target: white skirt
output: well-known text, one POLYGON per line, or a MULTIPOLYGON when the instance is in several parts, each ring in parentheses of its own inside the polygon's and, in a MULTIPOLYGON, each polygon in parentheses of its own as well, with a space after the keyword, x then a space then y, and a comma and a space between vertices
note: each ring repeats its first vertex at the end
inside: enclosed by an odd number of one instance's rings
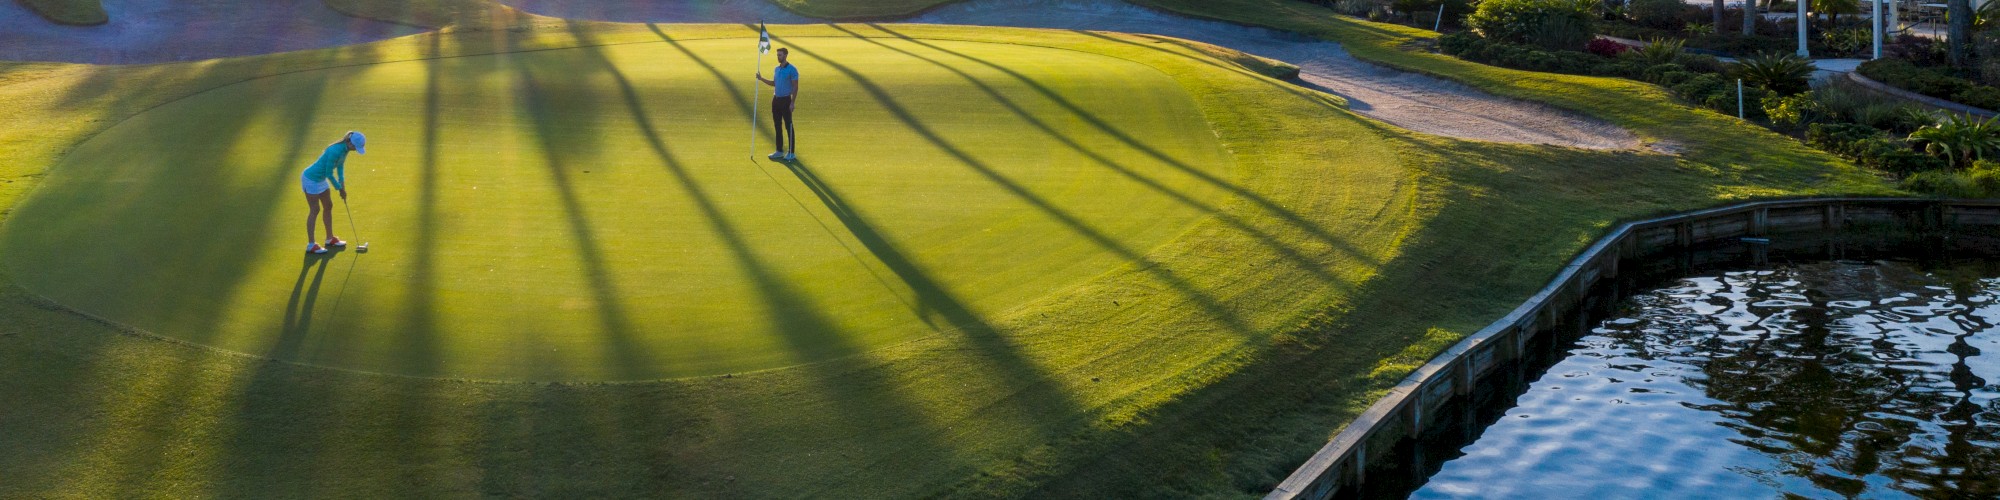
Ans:
POLYGON ((329 182, 322 180, 315 180, 306 174, 302 172, 301 179, 303 191, 308 195, 319 195, 327 192, 331 187, 329 182))

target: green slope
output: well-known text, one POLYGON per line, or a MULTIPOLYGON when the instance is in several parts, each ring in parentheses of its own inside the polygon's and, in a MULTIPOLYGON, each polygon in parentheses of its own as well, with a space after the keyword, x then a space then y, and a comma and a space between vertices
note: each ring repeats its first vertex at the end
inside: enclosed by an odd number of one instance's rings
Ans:
POLYGON ((748 119, 756 54, 739 39, 637 44, 356 66, 289 74, 212 89, 131 118, 76 148, 0 236, 0 251, 22 286, 68 307, 154 333, 224 349, 317 365, 408 375, 503 380, 636 380, 749 371, 821 361, 931 334, 989 327, 980 322, 1134 260, 1186 228, 1227 192, 1203 180, 1236 176, 1195 104, 1174 80, 1150 66, 1080 51, 975 42, 792 37, 783 39, 811 77, 800 102, 803 161, 790 166, 761 159, 771 142, 767 118, 752 162, 748 119), (372 151, 349 158, 359 237, 341 212, 335 234, 371 242, 373 252, 306 256, 297 170, 347 128, 368 132, 372 151))
MULTIPOLYGON (((19 438, 0 452, 1 496, 158 494, 171 496, 594 495, 627 496, 906 496, 939 492, 1042 447, 1143 423, 1139 415, 1232 372, 1275 333, 1309 312, 1341 300, 1393 256, 1412 223, 1413 173, 1398 160, 1407 153, 1326 96, 1304 92, 1251 71, 1263 64, 1120 36, 943 27, 839 26, 780 32, 787 44, 858 44, 852 55, 813 51, 829 63, 812 72, 824 81, 869 74, 863 65, 831 65, 847 57, 904 58, 961 77, 954 110, 1011 103, 1033 116, 1050 116, 1041 90, 996 85, 1064 61, 1054 55, 1003 66, 976 47, 1002 43, 1081 51, 1143 64, 1177 84, 1233 160, 1228 175, 1156 170, 1110 155, 1065 168, 1104 170, 1202 216, 1177 235, 1148 250, 1112 237, 1100 219, 1057 222, 1096 246, 1122 247, 1140 257, 1002 312, 926 304, 954 328, 829 361, 740 375, 625 384, 474 383, 343 372, 234 355, 98 322, 11 285, 0 299, 0 375, 16 382, 0 387, 0 424, 19 438), (873 41, 805 40, 858 34, 873 41)), ((199 63, 126 67, 11 65, 0 68, 6 159, 0 199, 10 209, 5 232, 40 208, 17 205, 32 185, 58 193, 66 170, 100 147, 83 141, 149 109, 214 89, 290 83, 256 77, 427 57, 613 44, 671 47, 726 34, 747 47, 744 28, 577 25, 558 30, 425 35, 348 48, 199 63)), ((903 248, 895 229, 864 237, 875 218, 896 218, 856 203, 866 224, 827 220, 871 255, 903 248)), ((1047 124, 1080 138, 1142 125, 1087 120, 1047 124)), ((858 199, 867 182, 829 175, 836 167, 808 162, 842 199, 858 199)), ((267 166, 275 208, 289 191, 290 164, 267 166)), ((795 174, 768 169, 809 207, 821 202, 795 174)), ((388 147, 355 159, 357 166, 420 153, 388 147)), ((859 97, 881 109, 911 109, 864 87, 859 97)), ((188 237, 178 225, 175 238, 195 250, 240 251, 188 237)), ((1071 198, 1004 188, 1013 203, 1071 198)), ((280 220, 267 228, 280 253, 294 245, 280 220)), ((380 247, 379 251, 422 254, 419 241, 380 247)), ((925 282, 898 270, 884 263, 884 280, 925 282)), ((425 360, 442 348, 419 343, 407 353, 425 360)), ((257 122, 282 121, 279 110, 258 110, 257 122)), ((306 148, 325 140, 309 131, 296 133, 306 148)), ((975 139, 937 133, 976 152, 975 139)), ((219 121, 170 124, 181 127, 236 126, 219 121)), ((1131 221, 1156 217, 1133 206, 1131 221)), ((638 157, 655 154, 642 138, 638 157)), ((1103 104, 1063 100, 1087 110, 1103 104)), ((1014 135, 990 147, 1033 138, 1014 135)), ((285 102, 319 109, 317 100, 285 102)), ((1067 186, 1084 194, 1099 186, 1067 186)))

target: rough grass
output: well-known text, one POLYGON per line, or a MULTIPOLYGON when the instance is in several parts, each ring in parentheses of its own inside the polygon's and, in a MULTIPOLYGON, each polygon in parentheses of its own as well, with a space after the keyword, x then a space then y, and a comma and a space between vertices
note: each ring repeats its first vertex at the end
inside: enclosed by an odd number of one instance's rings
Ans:
POLYGON ((109 19, 99 0, 17 0, 23 5, 34 12, 55 23, 70 25, 91 26, 105 24, 109 19))
MULTIPOLYGON (((1313 97, 1180 43, 1146 37, 886 26, 896 32, 1075 47, 1153 65, 1189 89, 1242 171, 1233 200, 1179 239, 1147 255, 1157 265, 1128 267, 1035 306, 1050 315, 1007 316, 996 337, 939 337, 878 350, 845 361, 736 377, 603 386, 478 384, 347 374, 243 358, 127 333, 55 308, 9 287, 1 303, 0 356, 0 401, 0 426, 24 437, 0 450, 0 467, 26 479, 0 483, 0 496, 156 494, 189 495, 890 496, 959 495, 1093 497, 1260 495, 1412 367, 1503 313, 1546 281, 1566 259, 1617 220, 1762 196, 1890 193, 1874 175, 1755 127, 1676 104, 1657 87, 1625 81, 1508 71, 1406 49, 1433 35, 1415 30, 1332 18, 1328 11, 1285 0, 1185 0, 1150 5, 1324 35, 1366 59, 1456 79, 1502 95, 1554 103, 1627 126, 1646 139, 1674 142, 1682 156, 1465 142, 1410 134, 1339 110, 1331 99, 1313 97), (1177 294, 1156 269, 1192 278, 1204 294, 1177 294)), ((68 148, 117 119, 175 96, 260 74, 444 52, 491 51, 493 37, 424 37, 353 48, 205 64, 112 69, 38 65, 0 67, 1 116, 0 206, 9 207, 68 148)), ((575 34, 517 33, 513 48, 570 44, 575 34)), ((632 41, 649 35, 606 28, 599 41, 632 41)))

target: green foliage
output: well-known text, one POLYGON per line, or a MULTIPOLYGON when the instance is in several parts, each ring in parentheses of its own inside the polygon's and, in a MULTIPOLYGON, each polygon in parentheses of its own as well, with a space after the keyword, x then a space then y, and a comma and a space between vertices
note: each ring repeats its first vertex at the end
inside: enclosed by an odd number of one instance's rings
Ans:
POLYGON ((1593 23, 1588 20, 1565 16, 1547 18, 1528 33, 1528 43, 1550 50, 1579 50, 1595 36, 1592 32, 1593 23))
POLYGON ((1975 160, 1981 160, 2000 149, 2000 122, 1993 118, 1981 119, 1961 114, 1947 116, 1937 123, 1921 128, 1910 134, 1909 140, 1923 147, 1925 152, 1943 159, 1955 167, 1971 166, 1975 160))
POLYGON ((1860 13, 1862 3, 1858 0, 1810 0, 1809 8, 1815 13, 1836 15, 1860 13))
POLYGON ((1948 171, 1940 170, 1916 173, 1904 179, 1902 186, 1908 190, 1948 198, 2000 198, 2000 162, 1981 159, 1963 171, 1948 171))
POLYGON ((1913 192, 1924 193, 1943 198, 1983 198, 1995 195, 1986 189, 1968 173, 1944 171, 1928 171, 1916 173, 1905 178, 1900 185, 1905 189, 1913 192))
POLYGON ((1680 15, 1690 7, 1681 0, 1632 0, 1627 3, 1626 14, 1632 21, 1642 26, 1659 29, 1676 30, 1681 29, 1685 23, 1680 15))
MULTIPOLYGON (((1466 18, 1466 25, 1489 40, 1517 43, 1537 43, 1538 32, 1545 32, 1539 36, 1553 36, 1555 30, 1578 30, 1594 36, 1592 29, 1596 4, 1595 0, 1487 0, 1480 3, 1475 11, 1466 18), (1543 27, 1552 23, 1561 27, 1543 27)), ((1579 48, 1590 38, 1586 36, 1572 47, 1559 48, 1579 48)))
POLYGON ((1922 109, 1897 99, 1884 97, 1874 92, 1859 88, 1853 85, 1837 83, 1810 92, 1832 119, 1866 125, 1879 129, 1905 134, 1935 122, 1936 118, 1922 109))
POLYGON ((1363 17, 1379 8, 1378 4, 1370 0, 1341 0, 1333 4, 1334 10, 1343 14, 1358 17, 1363 17))
POLYGON ((1814 123, 1807 127, 1806 142, 1813 147, 1836 154, 1862 165, 1888 172, 1903 175, 1946 168, 1946 164, 1941 160, 1914 150, 1907 141, 1886 136, 1876 128, 1854 123, 1814 123))
POLYGON ((1628 57, 1652 65, 1671 63, 1677 61, 1683 55, 1684 41, 1679 39, 1667 38, 1655 38, 1647 41, 1646 45, 1637 49, 1625 52, 1621 57, 1628 57))
POLYGON ((1808 80, 1814 68, 1810 60, 1792 53, 1768 53, 1761 55, 1743 59, 1738 62, 1733 71, 1736 77, 1741 78, 1746 85, 1751 85, 1785 95, 1803 92, 1809 89, 1808 80))
POLYGON ((1858 28, 1841 28, 1826 31, 1822 33, 1822 38, 1828 48, 1839 54, 1848 55, 1857 54, 1870 47, 1873 35, 1869 30, 1858 28))
POLYGON ((1918 65, 1903 59, 1886 57, 1864 63, 1857 69, 1862 75, 1885 84, 1913 92, 1987 110, 2000 110, 2000 90, 1956 75, 1949 68, 1918 65))
POLYGON ((1697 36, 1710 35, 1715 33, 1716 29, 1715 25, 1706 23, 1691 23, 1684 27, 1683 32, 1691 36, 1697 36))
POLYGON ((1762 102, 1762 107, 1773 126, 1781 130, 1797 130, 1820 120, 1828 115, 1828 111, 1817 99, 1813 91, 1788 96, 1776 95, 1765 98, 1762 102))

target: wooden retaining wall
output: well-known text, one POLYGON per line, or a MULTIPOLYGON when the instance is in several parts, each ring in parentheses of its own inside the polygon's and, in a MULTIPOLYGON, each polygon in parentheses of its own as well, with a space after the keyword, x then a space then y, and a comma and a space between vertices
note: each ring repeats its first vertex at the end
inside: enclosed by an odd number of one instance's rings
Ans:
POLYGON ((1360 490, 1372 460, 1391 455, 1394 444, 1422 433, 1431 422, 1450 417, 1438 413, 1448 401, 1473 394, 1477 384, 1506 384, 1511 376, 1499 367, 1514 364, 1528 353, 1530 344, 1591 327, 1585 315, 1593 287, 1620 274, 1619 262, 1677 249, 1781 233, 1836 233, 1847 229, 1903 227, 2000 238, 2000 200, 1954 200, 1859 198, 1821 198, 1748 203, 1623 224, 1598 241, 1564 267, 1551 283, 1508 315, 1452 346, 1406 377, 1267 495, 1267 499, 1319 499, 1360 490))

